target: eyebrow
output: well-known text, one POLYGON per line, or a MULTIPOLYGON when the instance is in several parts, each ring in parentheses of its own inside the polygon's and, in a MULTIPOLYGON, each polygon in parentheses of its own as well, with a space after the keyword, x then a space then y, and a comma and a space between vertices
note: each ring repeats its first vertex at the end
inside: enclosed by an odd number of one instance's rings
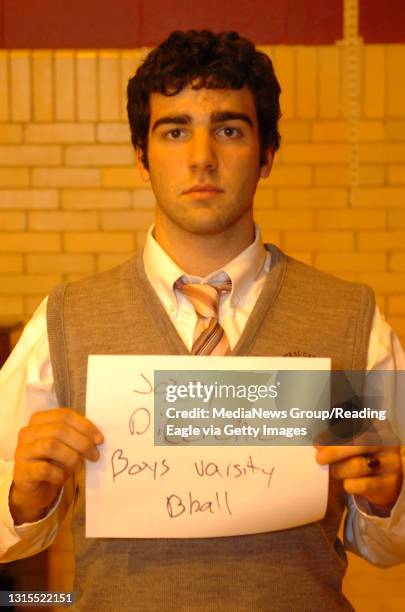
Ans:
MULTIPOLYGON (((253 128, 253 122, 248 114, 230 111, 217 111, 210 114, 211 123, 218 123, 235 120, 239 120, 244 122, 253 128)), ((181 125, 187 125, 192 123, 192 117, 187 114, 181 114, 183 115, 165 116, 158 119, 153 125, 151 132, 155 131, 160 125, 170 124, 181 125)))

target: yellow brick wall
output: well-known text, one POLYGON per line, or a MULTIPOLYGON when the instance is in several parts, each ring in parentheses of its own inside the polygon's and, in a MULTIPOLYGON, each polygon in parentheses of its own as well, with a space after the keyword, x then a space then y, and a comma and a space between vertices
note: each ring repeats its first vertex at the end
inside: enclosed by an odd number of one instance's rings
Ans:
MULTIPOLYGON (((146 231, 153 218, 154 197, 134 168, 134 156, 129 140, 125 106, 125 84, 140 61, 142 50, 114 51, 4 51, 0 51, 0 242, 0 316, 12 314, 27 319, 45 294, 57 283, 97 272, 119 263, 144 241, 146 231)), ((405 45, 360 45, 358 49, 358 114, 355 121, 355 145, 350 102, 350 75, 347 45, 339 43, 329 47, 263 47, 273 59, 282 87, 282 146, 269 179, 262 181, 255 200, 257 221, 262 225, 264 238, 275 242, 294 256, 345 278, 366 282, 375 288, 380 308, 405 340, 405 92, 396 68, 405 63, 405 45), (353 183, 353 145, 356 149, 358 179, 353 183)))
MULTIPOLYGON (((60 51, 0 51, 0 316, 13 314, 26 320, 51 287, 62 281, 79 278, 118 264, 144 241, 146 230, 153 219, 154 197, 135 171, 125 111, 125 86, 140 60, 141 51, 60 51)), ((282 87, 282 146, 269 179, 262 181, 255 199, 256 216, 266 240, 273 241, 298 258, 343 277, 369 283, 375 289, 380 307, 405 341, 405 90, 397 68, 405 64, 405 45, 359 45, 356 68, 357 111, 354 116, 347 44, 339 43, 333 46, 264 48, 273 59, 282 87)), ((402 568, 379 573, 352 559, 345 588, 358 610, 381 610, 389 601, 400 610, 405 603, 399 586, 403 580, 402 568)), ((62 530, 57 544, 50 550, 50 588, 69 587, 72 577, 71 541, 68 530, 62 530)))

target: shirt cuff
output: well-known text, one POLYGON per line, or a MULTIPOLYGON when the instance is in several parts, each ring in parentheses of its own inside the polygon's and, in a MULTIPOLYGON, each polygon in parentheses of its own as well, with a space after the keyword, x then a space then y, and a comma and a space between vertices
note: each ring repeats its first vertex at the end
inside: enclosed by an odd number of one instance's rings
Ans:
POLYGON ((382 524, 391 522, 396 523, 405 511, 405 478, 404 478, 399 495, 393 507, 388 510, 377 510, 366 498, 359 496, 351 496, 353 500, 353 505, 357 512, 366 519, 378 524, 382 524))
POLYGON ((8 551, 14 547, 18 550, 23 546, 25 557, 29 554, 34 554, 44 548, 45 543, 51 538, 53 538, 57 528, 57 509, 63 494, 63 488, 46 516, 35 522, 31 523, 27 523, 17 526, 15 524, 9 508, 9 494, 13 479, 14 462, 7 462, 7 465, 2 464, 2 476, 0 482, 0 561, 4 556, 4 562, 12 560, 8 558, 8 551))

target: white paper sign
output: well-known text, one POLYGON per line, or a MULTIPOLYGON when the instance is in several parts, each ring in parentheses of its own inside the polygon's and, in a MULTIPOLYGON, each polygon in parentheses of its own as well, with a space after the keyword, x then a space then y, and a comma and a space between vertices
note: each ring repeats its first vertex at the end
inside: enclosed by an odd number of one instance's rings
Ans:
POLYGON ((154 446, 154 396, 153 392, 154 370, 246 370, 269 371, 292 370, 329 370, 329 359, 240 357, 140 356, 90 356, 88 370, 86 416, 98 426, 105 436, 99 462, 86 464, 86 537, 146 538, 184 538, 229 536, 285 529, 321 519, 325 515, 328 492, 328 468, 315 462, 315 449, 311 446, 154 446))

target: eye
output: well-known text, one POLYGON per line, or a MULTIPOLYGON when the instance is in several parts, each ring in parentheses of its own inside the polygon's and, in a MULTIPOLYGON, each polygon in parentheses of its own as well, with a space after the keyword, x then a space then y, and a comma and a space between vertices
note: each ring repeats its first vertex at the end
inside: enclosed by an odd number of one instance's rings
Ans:
POLYGON ((179 140, 183 137, 185 136, 185 131, 182 129, 178 128, 174 128, 165 133, 165 137, 170 140, 179 140))
POLYGON ((219 129, 217 133, 226 137, 227 138, 235 138, 240 137, 241 133, 238 129, 234 127, 227 126, 220 129, 219 129))

